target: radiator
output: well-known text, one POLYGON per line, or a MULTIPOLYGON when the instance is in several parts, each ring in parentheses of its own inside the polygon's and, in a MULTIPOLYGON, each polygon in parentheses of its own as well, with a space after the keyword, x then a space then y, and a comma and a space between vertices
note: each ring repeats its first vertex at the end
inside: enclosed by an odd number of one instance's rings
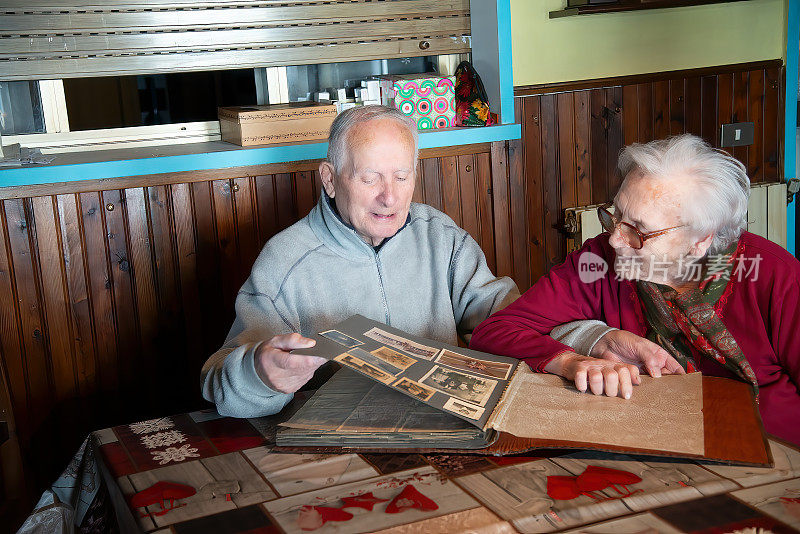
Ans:
MULTIPOLYGON (((748 231, 766 238, 786 248, 787 242, 787 192, 785 183, 766 183, 752 185, 748 207, 747 224, 748 231)), ((571 252, 578 249, 584 241, 601 233, 602 229, 597 216, 597 205, 569 208, 565 209, 565 227, 567 234, 567 250, 571 252)))

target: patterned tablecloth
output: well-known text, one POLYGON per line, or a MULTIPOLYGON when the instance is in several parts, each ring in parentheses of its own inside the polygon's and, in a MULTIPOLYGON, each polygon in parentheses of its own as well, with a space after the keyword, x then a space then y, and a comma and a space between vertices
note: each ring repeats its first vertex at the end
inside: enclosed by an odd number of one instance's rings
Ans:
POLYGON ((647 458, 596 452, 576 452, 544 458, 437 455, 350 454, 330 455, 272 453, 275 425, 272 419, 239 420, 220 417, 214 412, 196 412, 119 426, 94 433, 92 437, 123 532, 138 528, 145 532, 171 533, 424 532, 546 532, 563 531, 607 533, 646 532, 762 532, 795 531, 800 528, 800 451, 772 440, 770 444, 776 467, 768 469, 647 458))

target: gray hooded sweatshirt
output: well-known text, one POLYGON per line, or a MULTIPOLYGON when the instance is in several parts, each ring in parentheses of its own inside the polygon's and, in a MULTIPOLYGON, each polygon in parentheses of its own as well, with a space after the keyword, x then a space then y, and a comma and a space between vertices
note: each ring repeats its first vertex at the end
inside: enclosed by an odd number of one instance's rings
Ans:
POLYGON ((220 414, 238 417, 254 417, 278 413, 293 395, 275 392, 264 384, 254 369, 254 353, 259 344, 276 335, 297 332, 305 336, 324 330, 355 314, 388 324, 411 334, 456 345, 459 335, 466 340, 481 321, 520 296, 515 284, 509 277, 497 278, 489 270, 482 250, 473 238, 446 215, 426 205, 413 203, 405 226, 376 249, 362 240, 351 226, 345 224, 331 206, 330 198, 324 195, 307 216, 269 240, 261 252, 236 299, 236 318, 222 348, 208 359, 202 369, 203 397, 215 403, 220 414))

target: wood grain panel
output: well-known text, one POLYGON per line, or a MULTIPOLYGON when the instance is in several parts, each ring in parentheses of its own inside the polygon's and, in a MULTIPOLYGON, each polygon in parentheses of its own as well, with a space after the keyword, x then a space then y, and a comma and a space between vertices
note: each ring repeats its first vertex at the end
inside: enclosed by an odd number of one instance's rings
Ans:
POLYGON ((613 198, 622 182, 622 178, 617 171, 617 162, 619 154, 624 145, 624 136, 622 120, 623 92, 621 87, 614 87, 606 89, 606 95, 608 110, 607 133, 607 140, 608 144, 606 168, 607 184, 607 198, 602 200, 604 202, 613 198))
POLYGON ((81 233, 77 195, 59 195, 57 199, 62 247, 64 253, 65 271, 68 287, 68 299, 70 327, 73 337, 73 352, 75 360, 79 394, 84 397, 93 394, 97 389, 95 352, 92 331, 93 321, 87 286, 84 262, 84 246, 81 233))
POLYGON ((670 101, 669 110, 669 135, 679 135, 686 132, 686 109, 685 107, 686 79, 678 79, 676 80, 670 80, 669 87, 669 97, 670 101))
POLYGON ((51 360, 53 391, 57 403, 76 395, 77 385, 74 357, 71 343, 72 335, 66 296, 65 277, 60 239, 60 229, 56 214, 53 197, 37 197, 30 200, 36 227, 36 237, 40 262, 44 324, 50 352, 62 355, 51 360))
POLYGON ((702 136, 702 83, 700 77, 691 77, 686 80, 685 99, 684 109, 685 115, 685 131, 698 136, 702 136))
POLYGON ((781 144, 783 140, 781 124, 782 120, 783 100, 781 86, 781 70, 776 68, 765 69, 765 99, 764 122, 764 182, 778 181, 783 173, 779 165, 781 154, 781 144))
POLYGON ((89 296, 92 306, 93 323, 99 384, 102 393, 107 394, 118 391, 116 320, 113 312, 111 282, 108 265, 108 254, 99 193, 81 193, 79 197, 86 254, 86 271, 89 282, 89 296))
MULTIPOLYGON (((733 112, 731 120, 736 123, 749 121, 748 114, 749 107, 748 102, 749 72, 745 71, 733 74, 734 85, 733 102, 733 112)), ((738 146, 732 148, 732 154, 748 168, 749 146, 738 146)))
POLYGON ((545 270, 549 270, 559 259, 562 255, 562 241, 558 232, 561 214, 560 206, 561 202, 561 186, 559 178, 560 167, 559 163, 558 140, 559 136, 556 112, 556 95, 541 95, 540 100, 541 128, 542 187, 544 203, 544 210, 543 214, 545 238, 545 270))
POLYGON ((653 83, 653 134, 655 139, 661 139, 670 135, 670 97, 669 93, 670 85, 670 81, 665 80, 653 83))
POLYGON ((497 273, 496 262, 494 234, 494 223, 492 207, 492 171, 490 155, 485 153, 476 154, 477 162, 477 167, 476 182, 480 232, 481 237, 479 242, 484 253, 489 267, 492 272, 497 273))
MULTIPOLYGON (((528 253, 529 257, 530 278, 532 283, 545 272, 545 230, 541 207, 543 203, 542 168, 542 156, 540 120, 540 97, 534 96, 523 99, 517 99, 515 108, 519 109, 517 115, 523 119, 522 138, 519 143, 524 149, 515 151, 515 155, 523 159, 527 188, 528 253), (538 216, 532 216, 535 212, 538 216)), ((496 241, 498 247, 502 244, 496 241)))
POLYGON ((591 112, 590 125, 590 179, 592 186, 592 204, 605 202, 608 197, 607 162, 608 147, 607 130, 608 109, 606 105, 606 93, 604 89, 595 89, 590 92, 590 108, 591 112))
POLYGON ((758 183, 764 181, 764 133, 765 73, 762 71, 753 71, 749 73, 748 86, 748 120, 754 123, 754 144, 749 147, 748 164, 748 174, 751 178, 751 182, 758 183))
POLYGON ((422 160, 423 180, 423 198, 425 203, 439 210, 443 210, 442 183, 442 179, 440 169, 440 158, 431 158, 422 160))
POLYGON ((459 189, 458 193, 460 201, 461 211, 461 222, 460 226, 466 230, 480 245, 482 238, 479 226, 479 211, 477 197, 477 191, 475 155, 463 155, 457 157, 458 183, 459 189))
POLYGON ((52 385, 49 374, 47 357, 46 334, 44 330, 40 296, 40 282, 37 275, 39 271, 31 244, 35 237, 30 232, 30 219, 28 209, 28 200, 17 199, 5 201, 5 215, 8 227, 9 246, 15 284, 17 291, 20 330, 24 355, 24 379, 27 385, 27 398, 31 428, 38 426, 44 419, 53 400, 52 385))
POLYGON ((462 217, 461 213, 459 179, 457 169, 457 161, 455 157, 449 156, 440 159, 441 178, 443 198, 443 207, 442 211, 454 220, 457 225, 462 226, 462 217))
POLYGON ((577 205, 591 205, 592 187, 590 173, 590 160, 589 156, 590 140, 590 112, 589 91, 574 92, 574 109, 575 115, 574 119, 576 192, 577 205))

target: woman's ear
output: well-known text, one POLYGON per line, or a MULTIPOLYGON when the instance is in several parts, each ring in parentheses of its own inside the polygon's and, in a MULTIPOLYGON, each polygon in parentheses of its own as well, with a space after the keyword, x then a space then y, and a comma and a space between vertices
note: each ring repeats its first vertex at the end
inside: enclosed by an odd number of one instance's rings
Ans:
POLYGON ((334 173, 333 166, 327 161, 322 161, 319 166, 319 172, 323 186, 329 198, 335 198, 334 173))
POLYGON ((713 240, 714 234, 710 233, 699 241, 695 242, 689 250, 689 255, 700 258, 705 256, 713 240))

